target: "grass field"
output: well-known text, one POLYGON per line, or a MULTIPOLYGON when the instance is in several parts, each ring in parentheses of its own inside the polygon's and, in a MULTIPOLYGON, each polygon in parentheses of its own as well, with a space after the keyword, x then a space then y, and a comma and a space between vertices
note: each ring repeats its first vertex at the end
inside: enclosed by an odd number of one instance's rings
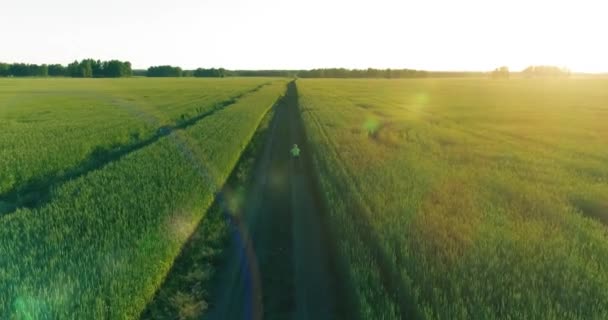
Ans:
POLYGON ((605 223, 608 217, 608 80, 540 80, 426 79, 421 80, 298 80, 300 102, 309 137, 312 141, 322 186, 329 204, 332 226, 337 233, 344 263, 356 290, 363 318, 493 319, 608 319, 608 235, 605 223))
POLYGON ((142 314, 141 319, 200 319, 209 312, 210 305, 218 299, 214 296, 214 286, 218 286, 218 274, 223 271, 225 263, 227 259, 226 248, 230 243, 230 222, 225 219, 226 215, 238 216, 246 204, 242 196, 248 191, 255 161, 260 152, 262 143, 271 130, 270 126, 274 113, 274 107, 264 117, 246 149, 242 153, 238 163, 221 191, 222 196, 217 198, 180 253, 156 295, 142 314))
POLYGON ((209 320, 229 315, 259 314, 267 318, 293 317, 390 319, 608 319, 608 79, 424 79, 394 80, 298 79, 295 84, 276 78, 184 79, 131 79, 0 79, 0 319, 198 319, 209 310, 209 320), (295 142, 302 148, 301 162, 294 161, 287 152, 295 142), (223 196, 212 205, 219 190, 223 196))
MULTIPOLYGON (((285 81, 262 79, 240 80, 142 80, 138 79, 98 81, 41 80, 3 81, 0 96, 6 97, 2 106, 3 122, 12 124, 9 133, 19 132, 31 136, 33 143, 2 149, 3 155, 9 156, 9 162, 3 165, 3 174, 16 172, 15 165, 41 167, 42 176, 64 170, 87 156, 86 150, 98 148, 96 141, 101 141, 102 146, 113 145, 112 137, 121 143, 137 128, 143 129, 142 136, 153 136, 159 128, 113 104, 114 99, 145 100, 147 95, 159 97, 155 103, 133 102, 137 106, 144 106, 143 117, 150 116, 168 131, 144 144, 137 144, 127 152, 73 178, 53 185, 47 201, 31 208, 21 208, 0 217, 0 318, 23 319, 110 319, 137 318, 156 291, 181 248, 209 207, 218 188, 222 186, 263 117, 285 89, 285 81), (38 85, 42 96, 49 96, 22 108, 10 103, 27 103, 38 85), (46 108, 44 101, 55 101, 52 115, 43 116, 36 110, 46 108), (41 121, 38 126, 21 124, 41 117, 50 117, 48 121, 41 121), (57 130, 59 139, 44 139, 47 130, 57 130), (37 161, 46 157, 58 157, 57 166, 45 166, 51 160, 37 161), (22 160, 11 160, 23 154, 34 154, 22 160), (80 107, 76 105, 85 101, 97 105, 80 107), (45 149, 44 145, 50 145, 58 150, 45 149), (71 154, 73 148, 81 152, 76 155, 71 154), (262 83, 271 83, 255 90, 262 83), (111 96, 125 94, 120 99, 111 96)), ((10 145, 15 142, 3 132, 2 143, 10 145)))
POLYGON ((34 202, 41 196, 35 193, 51 180, 71 178, 79 173, 77 169, 88 170, 111 157, 127 151, 131 147, 149 143, 157 137, 160 128, 178 125, 183 122, 208 112, 217 107, 233 102, 239 96, 268 82, 267 78, 249 79, 202 80, 196 79, 100 79, 88 80, 60 79, 0 79, 0 126, 2 130, 0 137, 0 167, 9 169, 0 171, 0 201, 4 201, 4 207, 34 202), (29 198, 22 195, 29 194, 29 198))

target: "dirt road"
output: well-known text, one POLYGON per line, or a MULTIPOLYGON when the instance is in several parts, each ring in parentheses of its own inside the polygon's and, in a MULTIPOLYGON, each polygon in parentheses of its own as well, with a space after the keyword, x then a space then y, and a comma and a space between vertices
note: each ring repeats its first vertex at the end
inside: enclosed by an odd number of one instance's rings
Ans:
POLYGON ((323 215, 320 197, 314 181, 314 174, 311 163, 311 153, 306 144, 304 130, 298 110, 297 89, 294 83, 290 83, 283 102, 276 106, 270 130, 261 153, 257 158, 252 182, 247 192, 245 204, 240 213, 231 213, 232 229, 232 245, 228 253, 227 263, 222 266, 207 319, 338 319, 336 303, 337 297, 335 269, 332 265, 332 257, 327 242, 327 232, 322 222, 323 215), (288 151, 295 142, 302 151, 300 158, 295 161, 288 151))

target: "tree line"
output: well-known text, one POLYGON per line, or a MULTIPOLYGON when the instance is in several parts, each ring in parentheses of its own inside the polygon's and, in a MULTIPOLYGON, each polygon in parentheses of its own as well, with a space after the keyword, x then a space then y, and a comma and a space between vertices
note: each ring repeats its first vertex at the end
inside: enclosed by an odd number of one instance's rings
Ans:
POLYGON ((35 64, 15 63, 10 64, 4 63, 0 63, 0 77, 44 77, 51 76, 55 77, 59 76, 85 78, 105 78, 128 77, 132 75, 132 70, 131 63, 127 61, 112 60, 108 61, 103 61, 91 59, 85 59, 79 62, 77 60, 65 66, 58 64, 45 64, 39 65, 35 64))
POLYGON ((414 78, 427 77, 430 72, 410 69, 375 69, 371 68, 365 69, 356 69, 334 68, 328 68, 326 69, 316 69, 300 71, 297 74, 298 77, 305 78, 414 78))
POLYGON ((104 61, 89 59, 85 59, 79 62, 75 61, 67 66, 66 70, 66 74, 71 77, 94 78, 107 78, 128 77, 132 76, 132 70, 131 63, 127 61, 125 62, 117 60, 104 61))
POLYGON ((135 70, 134 74, 143 76, 154 77, 208 77, 212 78, 235 77, 293 77, 297 75, 298 71, 280 70, 229 70, 222 68, 198 68, 194 70, 184 70, 179 67, 167 65, 160 66, 153 66, 144 71, 145 70, 135 70))
POLYGON ((164 66, 155 66, 149 67, 147 71, 146 76, 151 77, 182 77, 183 75, 183 70, 179 67, 175 67, 167 65, 162 65, 164 66))
MULTIPOLYGON (((480 77, 489 76, 495 79, 507 79, 511 76, 508 67, 500 67, 488 73, 480 72, 444 72, 407 69, 356 69, 332 68, 305 70, 229 70, 222 68, 198 68, 194 70, 184 70, 180 67, 167 65, 153 66, 145 70, 132 70, 130 62, 117 60, 103 61, 91 59, 85 59, 81 61, 75 61, 65 66, 58 64, 41 64, 43 65, 19 63, 0 63, 0 77, 35 77, 60 76, 84 78, 109 78, 137 76, 158 77, 211 77, 215 78, 230 77, 290 77, 313 78, 399 78, 450 77, 480 77)), ((570 75, 570 70, 553 66, 531 66, 520 72, 526 77, 566 77, 570 75)))
POLYGON ((490 77, 493 79, 508 79, 510 76, 509 68, 507 66, 503 66, 498 68, 497 68, 490 72, 490 77))
POLYGON ((222 68, 217 69, 213 68, 209 69, 199 68, 195 70, 183 70, 179 67, 164 65, 166 66, 155 66, 148 68, 145 74, 138 69, 135 74, 144 75, 151 77, 248 77, 291 77, 314 78, 403 78, 426 77, 431 73, 425 71, 414 70, 406 69, 373 69, 371 68, 363 70, 338 68, 306 70, 229 70, 222 68))
POLYGON ((554 66, 530 66, 522 71, 522 74, 527 77, 566 77, 570 76, 571 72, 567 69, 554 66))
MULTIPOLYGON (((520 72, 520 74, 527 78, 550 78, 569 77, 571 74, 570 70, 554 66, 529 66, 520 72)), ((489 73, 490 77, 494 79, 508 79, 511 73, 508 67, 504 66, 497 68, 489 73)))
POLYGON ((151 77, 219 77, 232 76, 232 74, 228 74, 227 70, 222 68, 216 69, 215 68, 207 69, 199 68, 195 70, 183 70, 182 68, 168 65, 164 65, 160 66, 155 66, 149 67, 145 73, 141 73, 140 71, 136 71, 136 73, 144 76, 151 77))

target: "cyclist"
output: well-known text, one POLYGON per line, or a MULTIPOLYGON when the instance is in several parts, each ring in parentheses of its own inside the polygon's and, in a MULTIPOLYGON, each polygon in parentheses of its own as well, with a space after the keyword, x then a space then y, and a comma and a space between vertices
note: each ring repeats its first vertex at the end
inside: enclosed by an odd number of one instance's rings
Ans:
POLYGON ((300 152, 300 150, 297 144, 294 144, 290 152, 291 152, 292 157, 295 159, 299 158, 300 152))

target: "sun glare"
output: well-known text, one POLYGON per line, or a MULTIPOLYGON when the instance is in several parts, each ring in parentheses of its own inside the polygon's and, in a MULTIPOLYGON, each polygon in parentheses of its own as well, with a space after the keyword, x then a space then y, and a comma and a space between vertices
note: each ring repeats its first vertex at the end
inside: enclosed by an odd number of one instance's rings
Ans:
POLYGON ((477 0, 447 1, 443 0, 413 1, 378 0, 374 1, 318 0, 291 2, 276 0, 247 1, 241 0, 211 1, 182 0, 175 2, 152 2, 137 0, 126 2, 110 1, 94 8, 96 15, 107 17, 103 19, 85 19, 93 8, 90 4, 73 0, 61 0, 51 3, 39 3, 32 0, 8 0, 0 14, 0 29, 20 31, 4 34, 5 42, 13 44, 0 50, 0 62, 65 63, 91 56, 104 60, 117 59, 131 61, 134 67, 143 69, 153 65, 169 64, 179 61, 182 68, 221 67, 232 69, 303 69, 329 67, 362 68, 409 68, 431 70, 462 70, 485 71, 504 65, 518 71, 530 65, 554 65, 582 72, 608 72, 608 43, 604 41, 608 20, 604 16, 608 9, 605 2, 592 0, 570 1, 487 1, 477 0), (37 17, 26 21, 22 16, 37 17))

